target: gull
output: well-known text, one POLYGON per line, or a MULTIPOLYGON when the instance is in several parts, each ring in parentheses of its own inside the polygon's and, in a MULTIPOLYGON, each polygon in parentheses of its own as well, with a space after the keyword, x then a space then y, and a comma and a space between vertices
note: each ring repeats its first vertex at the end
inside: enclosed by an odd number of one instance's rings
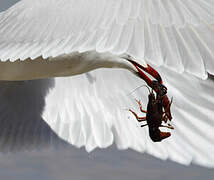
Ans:
POLYGON ((52 86, 44 99, 45 105, 41 115, 51 128, 63 139, 69 143, 78 147, 85 146, 88 153, 98 147, 105 148, 115 143, 120 150, 130 148, 140 152, 145 152, 162 159, 169 159, 184 164, 193 163, 209 167, 214 167, 214 118, 214 84, 213 80, 214 68, 214 46, 213 42, 214 32, 213 26, 214 18, 214 2, 210 0, 105 0, 21 0, 13 6, 0 14, 0 81, 16 81, 17 85, 13 87, 14 92, 26 83, 30 83, 34 80, 48 78, 54 78, 52 86), (174 98, 172 108, 174 130, 171 137, 160 143, 153 143, 148 136, 148 129, 140 128, 130 113, 125 109, 137 108, 135 99, 141 99, 145 107, 148 100, 147 91, 143 89, 132 91, 144 83, 137 73, 136 69, 128 60, 133 60, 146 68, 152 66, 160 73, 164 83, 168 89, 168 95, 174 98))

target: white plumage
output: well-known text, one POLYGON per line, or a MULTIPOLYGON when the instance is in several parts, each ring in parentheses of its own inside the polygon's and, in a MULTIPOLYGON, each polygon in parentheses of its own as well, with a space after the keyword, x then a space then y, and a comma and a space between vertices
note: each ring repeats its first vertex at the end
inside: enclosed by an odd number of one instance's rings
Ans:
POLYGON ((86 150, 90 151, 97 147, 106 147, 115 142, 120 149, 131 148, 141 152, 147 152, 157 157, 174 160, 181 163, 188 164, 192 162, 206 166, 214 166, 214 119, 214 83, 212 77, 208 78, 208 73, 214 74, 214 46, 212 38, 214 37, 213 23, 214 19, 214 2, 210 0, 101 0, 22 0, 6 11, 0 14, 0 79, 5 80, 25 80, 63 76, 70 76, 72 77, 56 78, 54 87, 47 96, 43 116, 45 120, 58 135, 70 143, 79 147, 86 146, 86 150), (128 54, 133 56, 135 60, 144 65, 148 63, 156 67, 162 76, 169 91, 169 95, 174 97, 174 102, 172 107, 173 121, 176 129, 170 138, 161 143, 152 143, 148 137, 147 129, 137 127, 137 123, 125 109, 137 107, 134 98, 142 98, 145 107, 147 100, 147 90, 138 90, 130 96, 131 91, 143 82, 131 73, 134 69, 123 58, 128 54), (121 69, 96 69, 104 67, 116 67, 121 69))

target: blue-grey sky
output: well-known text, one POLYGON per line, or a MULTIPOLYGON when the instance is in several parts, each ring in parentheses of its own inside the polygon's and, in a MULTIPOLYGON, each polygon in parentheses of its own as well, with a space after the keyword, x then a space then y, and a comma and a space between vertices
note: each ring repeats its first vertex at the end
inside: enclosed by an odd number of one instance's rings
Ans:
MULTIPOLYGON (((114 146, 104 150, 97 150, 89 154, 84 151, 84 149, 78 149, 69 146, 56 150, 48 149, 48 150, 25 152, 17 152, 10 154, 0 154, 0 179, 7 180, 44 180, 58 180, 60 179, 65 180, 69 179, 78 180, 106 180, 110 179, 121 180, 171 180, 202 180, 200 179, 209 180, 213 180, 214 174, 213 169, 207 169, 193 165, 189 167, 185 166, 169 161, 165 162, 145 154, 141 154, 130 150, 122 151, 118 151, 114 146)), ((49 127, 39 118, 35 120, 30 118, 34 112, 29 102, 34 100, 30 98, 39 99, 35 96, 32 96, 32 89, 38 88, 37 83, 42 83, 42 81, 34 81, 29 85, 16 87, 16 92, 11 94, 7 103, 9 107, 11 103, 16 103, 17 97, 21 97, 24 91, 24 96, 29 95, 28 101, 28 110, 30 113, 30 107, 32 112, 27 115, 20 110, 23 116, 19 115, 19 117, 24 117, 21 121, 24 125, 33 120, 32 124, 37 121, 37 127, 39 127, 37 131, 43 130, 43 134, 52 133, 49 127), (18 88, 22 88, 20 92, 18 88)), ((9 135, 5 132, 13 126, 20 124, 17 120, 17 116, 13 117, 9 117, 7 121, 3 121, 0 116, 0 131, 4 130, 4 134, 0 132, 0 151, 4 151, 6 141, 3 140, 6 138, 10 139, 9 135)), ((19 150, 26 146, 32 144, 32 150, 37 145, 42 138, 40 137, 35 142, 27 141, 25 137, 19 136, 23 138, 16 138, 16 141, 20 143, 19 150)), ((9 7, 19 0, 0 0, 0 11, 1 11, 9 7)), ((0 93, 4 93, 5 84, 0 82, 0 93)), ((55 139, 60 144, 67 144, 62 141, 56 136, 55 139)), ((3 103, 1 97, 0 99, 0 103, 3 103)), ((0 94, 0 97, 4 95, 0 94)), ((38 117, 35 114, 34 117, 38 117)))
POLYGON ((2 11, 8 8, 14 4, 15 3, 19 1, 20 0, 1 0, 0 3, 0 11, 2 11))

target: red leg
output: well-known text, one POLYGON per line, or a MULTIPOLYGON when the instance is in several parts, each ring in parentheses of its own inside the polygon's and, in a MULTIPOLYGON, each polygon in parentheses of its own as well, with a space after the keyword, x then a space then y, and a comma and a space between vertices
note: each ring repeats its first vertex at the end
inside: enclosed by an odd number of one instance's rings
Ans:
POLYGON ((143 113, 147 113, 147 111, 143 110, 142 105, 140 100, 136 100, 140 108, 140 111, 143 113))
POLYGON ((162 125, 159 127, 165 127, 170 129, 174 129, 174 127, 170 125, 168 126, 162 125))
POLYGON ((162 121, 166 123, 168 120, 168 118, 166 114, 163 114, 162 121))
POLYGON ((144 124, 146 125, 141 125, 141 127, 144 127, 148 125, 149 124, 144 124))
POLYGON ((146 121, 146 117, 138 117, 138 116, 135 112, 130 109, 129 108, 130 113, 131 111, 132 113, 136 118, 138 122, 146 121))

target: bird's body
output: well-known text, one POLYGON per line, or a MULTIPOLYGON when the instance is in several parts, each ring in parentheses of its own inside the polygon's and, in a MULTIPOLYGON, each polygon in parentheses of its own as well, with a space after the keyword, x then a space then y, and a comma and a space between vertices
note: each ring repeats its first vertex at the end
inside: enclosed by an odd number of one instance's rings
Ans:
MULTIPOLYGON (((146 152, 163 159, 170 159, 185 164, 195 163, 206 166, 214 166, 214 130, 214 83, 212 78, 208 78, 210 74, 214 74, 214 46, 213 42, 214 4, 213 0, 92 0, 22 0, 6 11, 0 14, 0 80, 15 81, 57 77, 65 77, 54 79, 50 89, 42 91, 36 99, 33 106, 56 133, 62 138, 68 142, 79 147, 84 146, 88 152, 98 147, 103 148, 115 143, 121 149, 131 148, 141 152, 146 152), (173 96, 174 102, 172 106, 173 119, 175 130, 172 137, 160 144, 153 144, 148 138, 147 131, 136 127, 136 123, 125 109, 135 106, 134 97, 129 96, 131 91, 143 83, 136 76, 136 70, 126 59, 126 55, 131 55, 136 62, 146 67, 146 63, 151 64, 159 71, 168 90, 169 95, 173 96), (42 103, 37 101, 42 99, 42 103)), ((6 112, 2 119, 18 111, 12 107, 22 108, 21 103, 25 103, 25 95, 22 102, 14 101, 10 105, 10 93, 14 94, 19 90, 34 91, 33 86, 26 90, 24 85, 7 87, 3 82, 1 92, 5 103, 0 104, 1 112, 6 112)), ((133 96, 147 100, 145 91, 136 91, 133 96)), ((21 130, 13 129, 12 134, 17 134, 21 130)), ((31 81, 36 85, 36 81, 31 81)), ((46 87, 43 83, 41 87, 46 87)))

